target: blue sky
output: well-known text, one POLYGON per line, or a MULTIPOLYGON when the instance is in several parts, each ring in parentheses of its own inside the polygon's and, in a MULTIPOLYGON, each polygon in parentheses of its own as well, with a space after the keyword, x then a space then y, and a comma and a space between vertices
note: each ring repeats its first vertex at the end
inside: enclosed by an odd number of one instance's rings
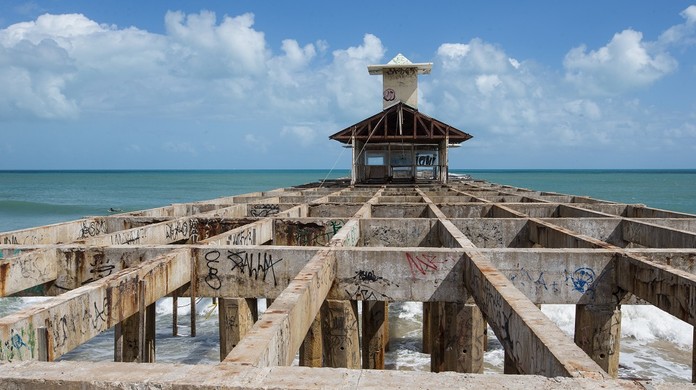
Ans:
POLYGON ((166 1, 21 1, 5 0, 0 3, 0 169, 238 169, 261 168, 350 168, 350 153, 328 136, 381 110, 381 78, 368 75, 366 65, 386 63, 400 52, 414 62, 433 62, 432 74, 420 77, 419 110, 475 136, 450 154, 450 168, 696 168, 696 2, 683 1, 534 1, 352 2, 166 1))

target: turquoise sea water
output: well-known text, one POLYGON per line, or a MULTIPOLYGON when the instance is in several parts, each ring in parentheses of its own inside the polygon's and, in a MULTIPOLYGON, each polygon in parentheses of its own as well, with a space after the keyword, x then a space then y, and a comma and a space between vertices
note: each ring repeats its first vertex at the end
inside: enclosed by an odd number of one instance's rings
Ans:
MULTIPOLYGON (((110 207, 127 211, 163 206, 173 203, 188 202, 266 190, 334 178, 350 176, 348 170, 219 170, 207 171, 0 171, 0 232, 76 219, 86 216, 107 214, 110 207)), ((652 171, 648 170, 461 170, 452 169, 451 173, 467 173, 477 179, 544 191, 591 196, 596 198, 628 203, 641 203, 654 207, 696 214, 696 170, 652 171)))
MULTIPOLYGON (((226 170, 219 171, 0 171, 0 232, 76 219, 91 215, 107 215, 109 207, 129 211, 253 192, 348 176, 347 170, 226 170)), ((641 203, 653 207, 696 214, 696 170, 663 171, 555 170, 456 170, 451 173, 468 174, 477 179, 543 191, 590 196, 600 199, 629 203, 641 203)), ((693 327, 650 307, 628 307, 623 308, 621 367, 620 376, 689 382, 693 327)), ((198 337, 185 337, 188 304, 179 302, 181 337, 171 337, 171 302, 164 299, 158 302, 158 362, 215 363, 218 358, 216 309, 203 301, 198 310, 198 337)), ((409 303, 390 306, 390 317, 402 319, 405 329, 390 329, 391 334, 403 338, 387 358, 389 368, 427 370, 429 366, 429 355, 419 353, 421 317, 420 304, 409 303)), ((63 357, 78 360, 108 360, 112 358, 113 335, 110 330, 63 357)), ((574 326, 574 311, 572 305, 544 305, 543 311, 566 332, 572 333, 574 326)), ((502 371, 503 352, 499 346, 486 353, 486 370, 492 372, 502 371)), ((15 298, 0 299, 0 317, 34 301, 15 298)))
POLYGON ((0 232, 77 219, 87 216, 108 214, 109 208, 131 211, 164 206, 174 203, 190 202, 290 186, 349 175, 349 171, 307 170, 213 170, 209 171, 0 171, 0 232))

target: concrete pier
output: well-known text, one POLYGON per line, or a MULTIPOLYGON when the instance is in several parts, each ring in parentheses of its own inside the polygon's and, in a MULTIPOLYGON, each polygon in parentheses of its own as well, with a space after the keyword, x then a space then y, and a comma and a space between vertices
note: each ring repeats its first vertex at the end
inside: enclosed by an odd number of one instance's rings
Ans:
MULTIPOLYGON (((302 388, 425 387, 438 388, 496 386, 511 388, 644 388, 639 381, 619 379, 621 305, 650 304, 692 325, 696 324, 696 216, 579 196, 536 191, 479 181, 413 184, 350 185, 347 181, 331 181, 261 192, 0 233, 0 296, 46 295, 51 298, 0 319, 0 388, 131 388, 139 384, 165 388, 246 388, 283 387, 302 388), (153 314, 156 300, 173 295, 186 300, 190 297, 218 297, 221 363, 211 366, 156 363, 153 314), (426 333, 435 372, 396 372, 383 370, 386 344, 385 313, 389 302, 424 302, 431 308, 426 333), (52 362, 97 335, 115 327, 114 362, 52 362), (505 349, 505 372, 522 375, 482 375, 487 322, 505 349), (541 304, 574 304, 577 310, 574 338, 566 335, 538 309, 541 304), (257 299, 273 299, 264 314, 255 313, 257 299), (302 367, 292 366, 299 352, 302 367)), ((649 384, 656 388, 691 387, 688 383, 649 384)))

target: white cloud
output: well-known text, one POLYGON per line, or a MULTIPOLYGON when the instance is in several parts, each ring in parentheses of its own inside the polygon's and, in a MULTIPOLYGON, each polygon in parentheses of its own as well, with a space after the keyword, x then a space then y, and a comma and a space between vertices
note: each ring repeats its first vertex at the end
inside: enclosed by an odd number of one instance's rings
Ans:
POLYGON ((492 73, 497 73, 504 72, 514 65, 503 51, 491 44, 485 42, 478 38, 471 40, 468 44, 456 43, 447 43, 440 45, 437 51, 438 56, 445 70, 456 69, 460 71, 492 73))
POLYGON ((225 16, 218 26, 214 12, 202 11, 198 14, 184 15, 182 12, 170 12, 165 15, 165 24, 168 36, 172 41, 172 48, 192 70, 210 72, 213 76, 224 77, 231 74, 262 73, 265 69, 265 61, 269 55, 265 40, 264 33, 253 29, 254 15, 249 13, 234 17, 225 16))
POLYGON ((663 45, 691 45, 696 43, 696 39, 694 36, 696 33, 696 5, 691 5, 679 14, 685 19, 685 22, 671 27, 661 34, 658 40, 658 44, 663 45))
POLYGON ((651 44, 643 41, 642 33, 628 29, 614 35, 607 45, 599 49, 588 52, 586 46, 580 46, 573 49, 567 54, 564 60, 564 66, 566 70, 566 79, 575 85, 581 92, 589 94, 608 95, 620 93, 649 85, 673 71, 677 68, 677 61, 666 52, 655 50, 651 44))
POLYGON ((502 83, 500 79, 497 75, 489 75, 480 75, 476 77, 476 85, 479 91, 484 95, 489 95, 502 83))
MULTIPOLYGON (((367 65, 387 62, 386 50, 380 38, 366 33, 354 46, 329 50, 329 42, 319 40, 309 43, 284 38, 276 54, 270 49, 263 32, 255 29, 253 14, 219 18, 209 11, 190 15, 172 11, 165 16, 166 34, 98 24, 82 15, 43 15, 32 22, 15 24, 0 31, 0 121, 35 119, 45 122, 57 119, 84 120, 92 132, 102 131, 98 123, 133 117, 149 121, 142 129, 182 126, 177 132, 168 129, 165 145, 160 139, 145 141, 147 131, 132 130, 129 135, 139 141, 125 140, 123 149, 134 155, 149 155, 149 150, 194 155, 200 150, 201 162, 212 149, 183 126, 206 126, 214 135, 209 136, 240 156, 250 150, 267 154, 299 152, 301 148, 288 152, 287 143, 294 142, 303 147, 330 141, 319 139, 381 110, 381 78, 367 74, 367 65)), ((476 37, 467 42, 444 43, 437 49, 432 74, 420 77, 419 106, 423 112, 474 134, 477 149, 497 150, 506 144, 522 150, 569 150, 601 144, 658 143, 661 138, 678 141, 693 140, 693 119, 674 123, 641 105, 630 93, 637 88, 648 86, 678 69, 669 49, 693 40, 696 17, 696 5, 681 12, 685 22, 666 30, 656 42, 645 41, 639 31, 626 30, 616 34, 606 46, 593 50, 580 46, 567 53, 562 72, 535 64, 534 59, 514 58, 501 47, 476 37)))
POLYGON ((333 63, 322 71, 326 81, 326 87, 337 102, 338 109, 351 116, 362 116, 374 112, 376 108, 381 108, 381 100, 374 98, 381 96, 381 90, 379 86, 382 82, 378 77, 370 76, 366 69, 368 65, 381 63, 386 51, 379 38, 371 34, 365 34, 362 45, 353 47, 343 50, 333 50, 333 63))
POLYGON ((312 144, 315 138, 316 133, 314 129, 308 126, 298 125, 300 126, 284 126, 281 132, 281 137, 289 137, 300 144, 301 146, 306 147, 312 144))

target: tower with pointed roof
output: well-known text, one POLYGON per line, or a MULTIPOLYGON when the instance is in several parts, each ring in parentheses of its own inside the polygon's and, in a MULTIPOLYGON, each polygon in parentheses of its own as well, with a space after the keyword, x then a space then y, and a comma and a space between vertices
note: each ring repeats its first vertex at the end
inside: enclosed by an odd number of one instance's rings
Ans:
POLYGON ((471 135, 418 111, 418 75, 431 73, 432 63, 413 63, 400 53, 386 64, 368 66, 368 70, 371 75, 383 75, 382 97, 383 103, 383 111, 350 126, 330 136, 332 139, 352 146, 353 154, 351 183, 356 184, 371 184, 429 182, 447 183, 448 174, 448 147, 459 144, 471 138, 471 135))

